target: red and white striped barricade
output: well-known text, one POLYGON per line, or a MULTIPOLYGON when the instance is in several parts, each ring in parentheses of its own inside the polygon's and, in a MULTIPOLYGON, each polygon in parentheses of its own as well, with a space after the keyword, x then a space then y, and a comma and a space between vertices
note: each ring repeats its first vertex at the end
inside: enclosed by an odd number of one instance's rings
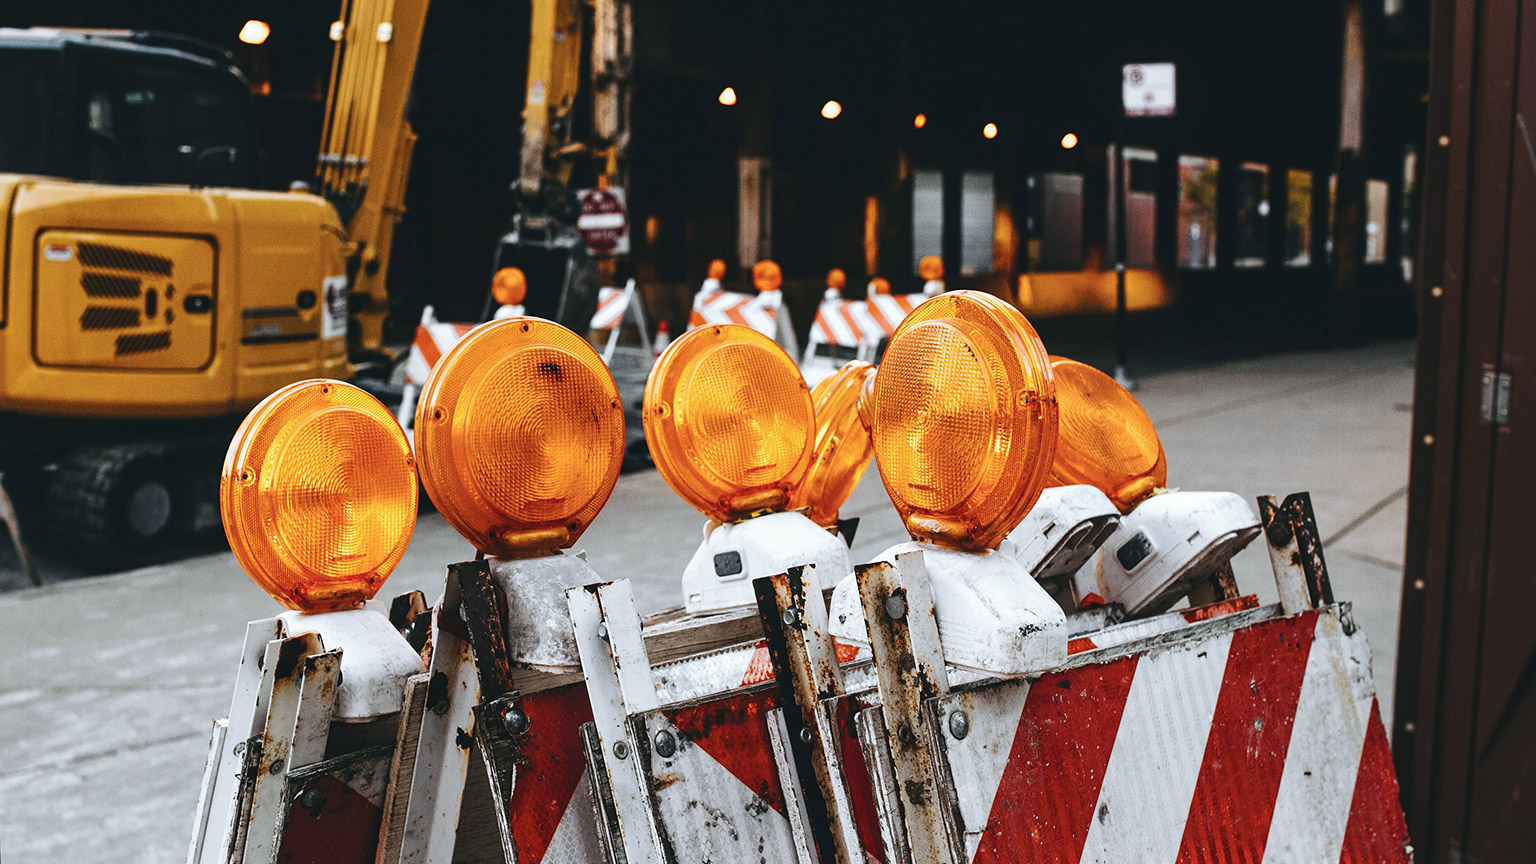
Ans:
POLYGON ((788 310, 783 305, 782 292, 775 290, 752 295, 727 291, 708 285, 695 294, 689 317, 688 329, 715 324, 735 324, 749 327, 776 341, 792 357, 799 356, 798 343, 788 310))
POLYGON ((865 300, 827 299, 820 304, 808 338, 807 346, 801 362, 802 369, 811 370, 830 365, 829 373, 852 358, 875 363, 882 341, 890 337, 904 318, 927 298, 918 294, 876 294, 865 300), (854 352, 852 356, 844 356, 848 349, 854 352), (840 352, 834 348, 847 349, 840 352))
POLYGON ((292 612, 249 623, 229 716, 214 723, 187 861, 191 864, 240 864, 244 862, 334 862, 340 864, 398 861, 411 759, 429 683, 416 653, 419 648, 398 631, 409 631, 427 607, 419 591, 396 597, 388 618, 369 608, 308 615, 292 612))
MULTIPOLYGON (((437 321, 433 305, 424 306, 423 314, 410 347, 405 365, 404 386, 401 405, 397 413, 397 420, 406 431, 412 429, 417 398, 433 367, 457 342, 478 325, 470 323, 450 323, 437 321)), ((407 436, 413 441, 413 436, 407 436)))
POLYGON ((862 711, 854 717, 872 776, 892 778, 879 802, 882 830, 913 861, 975 862, 992 861, 1172 862, 1189 861, 1405 862, 1412 859, 1389 749, 1371 679, 1368 646, 1351 619, 1348 604, 1333 604, 1309 503, 1303 494, 1280 504, 1260 499, 1283 603, 1262 607, 1247 597, 1080 634, 1065 666, 1020 678, 972 680, 964 684, 945 666, 921 565, 906 559, 858 568, 878 678, 879 711, 862 711))
POLYGON ((619 335, 626 320, 633 323, 639 335, 641 356, 647 365, 653 360, 652 342, 642 304, 637 295, 635 280, 629 279, 623 288, 603 287, 599 289, 598 305, 589 323, 589 330, 609 332, 602 355, 604 362, 611 366, 618 347, 619 335))

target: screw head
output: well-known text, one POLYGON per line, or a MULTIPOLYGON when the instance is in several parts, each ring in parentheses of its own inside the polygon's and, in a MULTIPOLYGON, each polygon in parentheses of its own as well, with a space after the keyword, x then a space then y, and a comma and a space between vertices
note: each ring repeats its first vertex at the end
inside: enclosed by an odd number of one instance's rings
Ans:
POLYGON ((598 638, 604 641, 609 641, 609 632, 606 623, 600 622, 597 626, 596 631, 598 638))
POLYGON ((915 742, 915 737, 910 727, 904 724, 900 724, 897 730, 897 736, 900 741, 905 744, 910 745, 915 742))
POLYGON ((948 725, 951 735, 957 740, 965 738, 969 732, 969 722, 968 715, 963 711, 956 710, 950 714, 948 720, 948 725))
POLYGON ((813 733, 809 727, 802 727, 799 734, 799 737, 802 743, 809 744, 813 741, 813 733))
POLYGON ((796 626, 800 622, 801 618, 799 611, 797 607, 789 607, 783 613, 782 618, 785 625, 790 626, 796 626))
POLYGON ((903 619, 906 615, 908 610, 906 597, 904 593, 892 593, 886 600, 885 605, 888 616, 893 619, 903 619))
POLYGON ((665 758, 670 757, 676 752, 676 739, 669 731, 663 730, 655 734, 654 743, 654 748, 657 754, 665 758))
POLYGON ((271 763, 269 770, 269 774, 276 775, 282 772, 285 764, 284 760, 278 759, 271 763))
POLYGON ((312 810, 317 809, 323 805, 325 801, 324 790, 317 786, 313 786, 307 788, 302 791, 299 797, 299 804, 306 809, 312 810))
POLYGON ((627 741, 617 741, 613 747, 613 752, 616 758, 620 760, 627 759, 630 751, 629 745, 627 741))
POLYGON ((515 707, 509 707, 502 715, 503 722, 507 731, 513 735, 520 735, 526 732, 530 726, 530 719, 526 713, 515 707))

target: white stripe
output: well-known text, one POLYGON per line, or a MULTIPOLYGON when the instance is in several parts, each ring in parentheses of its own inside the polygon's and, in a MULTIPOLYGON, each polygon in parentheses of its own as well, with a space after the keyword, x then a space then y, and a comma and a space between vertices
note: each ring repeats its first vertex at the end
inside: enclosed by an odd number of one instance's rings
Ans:
POLYGON ((850 305, 850 311, 861 332, 859 337, 862 343, 872 345, 877 343, 881 337, 890 335, 870 313, 867 302, 856 302, 850 305))
POLYGON ((407 382, 420 386, 425 383, 431 371, 431 365, 427 363, 425 358, 420 349, 413 344, 409 352, 406 365, 405 377, 407 382))
POLYGON ((588 769, 583 769, 582 775, 570 800, 567 804, 542 860, 554 862, 582 862, 603 860, 601 848, 598 842, 598 831, 588 769))
POLYGON ((1231 634, 1172 646, 1140 657, 1094 811, 1081 860, 1098 864, 1170 864, 1176 860, 1203 759, 1231 642, 1231 634))
POLYGON ((1362 636, 1344 637, 1337 616, 1325 610, 1320 613, 1295 716, 1263 861, 1278 864, 1332 864, 1339 860, 1350 811, 1373 698, 1368 649, 1362 636))
POLYGON ((577 222, 578 229, 596 230, 621 228, 626 225, 626 217, 620 213, 600 213, 596 214, 585 214, 578 217, 577 222))
POLYGON ((955 787, 954 792, 965 828, 963 840, 967 862, 973 860, 988 826, 994 801, 1010 758, 1030 687, 1029 681, 1016 681, 978 690, 960 698, 951 704, 965 708, 970 721, 970 732, 964 740, 947 740, 944 748, 955 787))

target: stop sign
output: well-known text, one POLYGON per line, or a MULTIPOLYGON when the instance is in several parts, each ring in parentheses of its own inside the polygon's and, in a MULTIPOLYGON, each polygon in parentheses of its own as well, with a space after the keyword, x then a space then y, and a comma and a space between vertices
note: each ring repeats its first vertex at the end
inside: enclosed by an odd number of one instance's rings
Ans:
POLYGON ((583 241, 592 254, 602 256, 625 254, 629 251, 628 232, 628 223, 623 190, 616 188, 585 189, 578 193, 581 212, 577 219, 576 228, 583 241))

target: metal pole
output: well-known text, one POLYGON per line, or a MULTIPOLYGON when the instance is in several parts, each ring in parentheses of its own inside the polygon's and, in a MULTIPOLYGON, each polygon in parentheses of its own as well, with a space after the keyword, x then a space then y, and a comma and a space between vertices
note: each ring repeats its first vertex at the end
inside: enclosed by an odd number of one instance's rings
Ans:
POLYGON ((1125 200, 1128 182, 1125 170, 1125 159, 1123 149, 1123 110, 1117 114, 1117 141, 1113 146, 1113 156, 1110 173, 1114 187, 1113 191, 1115 230, 1116 306, 1114 334, 1115 332, 1116 354, 1114 377, 1117 382, 1128 389, 1135 390, 1136 384, 1127 374, 1127 343, 1126 242, 1126 211, 1125 200))

